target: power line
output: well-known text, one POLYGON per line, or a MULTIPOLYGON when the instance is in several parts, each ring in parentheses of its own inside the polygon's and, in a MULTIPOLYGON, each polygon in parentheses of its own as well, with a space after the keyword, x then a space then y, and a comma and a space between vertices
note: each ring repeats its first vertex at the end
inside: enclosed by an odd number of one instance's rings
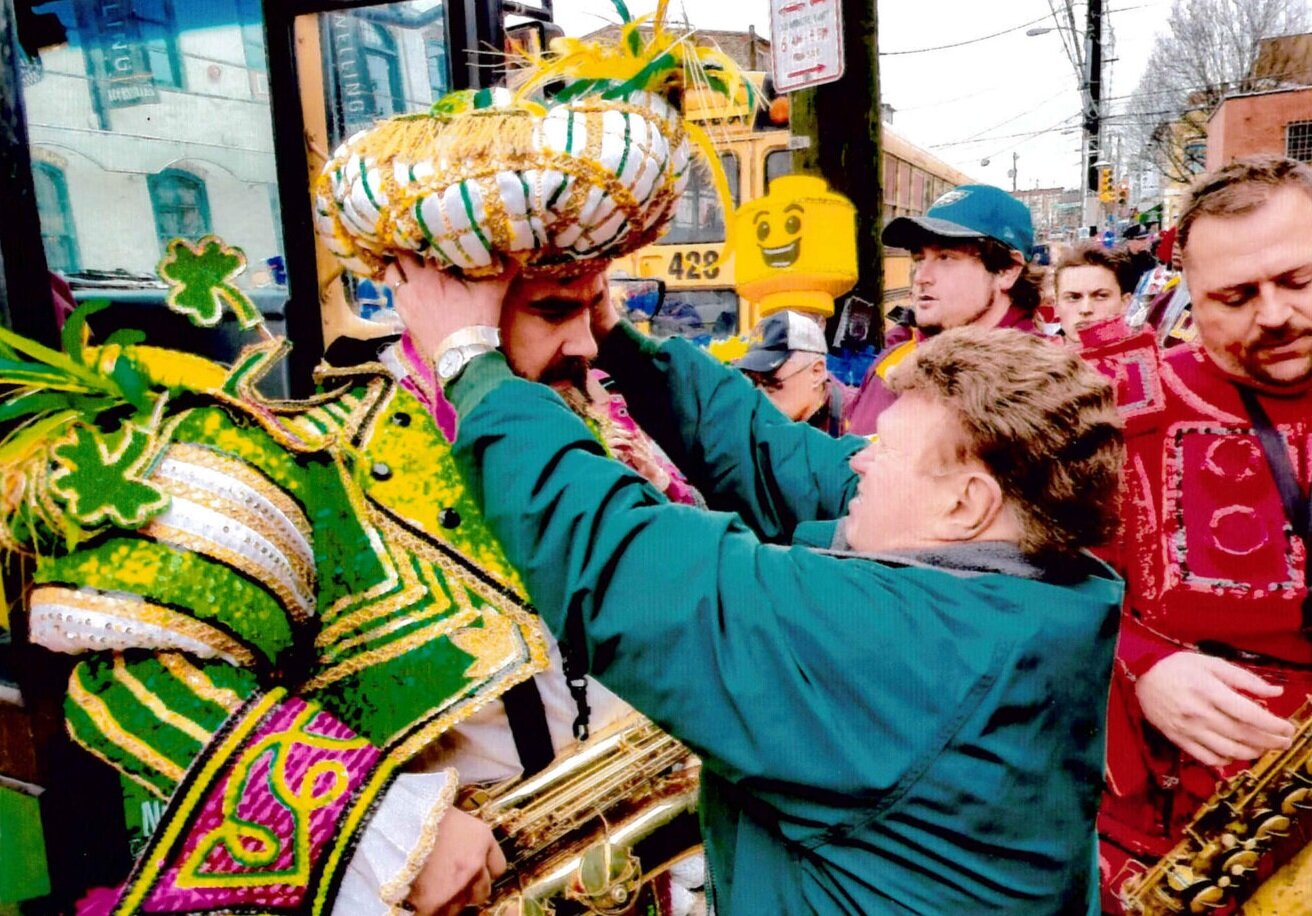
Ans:
POLYGON ((1048 18, 1046 15, 1025 23, 987 35, 949 44, 931 47, 896 51, 879 51, 879 57, 899 56, 937 51, 960 47, 984 41, 1032 26, 1048 18))
POLYGON ((1068 88, 1064 87, 1053 94, 1018 114, 988 127, 971 136, 954 141, 930 145, 931 149, 960 145, 992 139, 998 139, 985 136, 990 132, 1033 113, 1048 102, 1068 92, 1068 88))

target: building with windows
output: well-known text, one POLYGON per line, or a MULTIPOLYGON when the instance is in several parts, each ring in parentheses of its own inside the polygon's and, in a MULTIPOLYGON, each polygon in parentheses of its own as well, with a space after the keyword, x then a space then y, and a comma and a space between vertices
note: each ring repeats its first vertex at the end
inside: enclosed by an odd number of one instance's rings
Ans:
POLYGON ((1081 222, 1083 194, 1079 189, 1066 189, 1059 187, 1050 187, 1014 191, 1013 195, 1029 207, 1033 223, 1035 239, 1039 242, 1067 241, 1076 238, 1081 222))
POLYGON ((1210 170, 1220 167, 1240 157, 1258 154, 1284 155, 1306 162, 1312 162, 1312 87, 1304 86, 1227 97, 1215 110, 1208 122, 1206 166, 1210 170))
MULTIPOLYGON (((211 0, 201 3, 161 0, 62 0, 42 5, 42 12, 58 15, 69 41, 25 63, 25 103, 37 201, 48 264, 75 285, 150 285, 167 241, 179 237, 194 240, 212 233, 245 250, 251 269, 239 282, 249 286, 274 286, 276 272, 259 268, 283 253, 263 26, 259 0, 211 0)), ((402 17, 372 9, 322 14, 318 21, 321 46, 333 80, 330 132, 335 141, 383 116, 424 109, 449 88, 444 12, 440 2, 425 16, 402 17)))

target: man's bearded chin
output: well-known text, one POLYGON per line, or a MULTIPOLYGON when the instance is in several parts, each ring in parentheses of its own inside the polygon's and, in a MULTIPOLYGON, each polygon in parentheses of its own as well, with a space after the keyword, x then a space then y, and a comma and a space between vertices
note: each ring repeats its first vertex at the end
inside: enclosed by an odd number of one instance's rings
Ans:
POLYGON ((586 395, 588 374, 591 368, 590 361, 582 357, 564 357, 546 368, 536 381, 558 389, 572 388, 586 395))

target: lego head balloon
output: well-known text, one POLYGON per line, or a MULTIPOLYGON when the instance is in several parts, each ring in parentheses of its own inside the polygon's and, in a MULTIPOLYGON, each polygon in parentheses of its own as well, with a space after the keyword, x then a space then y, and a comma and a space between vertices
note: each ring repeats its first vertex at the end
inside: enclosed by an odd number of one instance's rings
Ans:
POLYGON ((758 306, 761 317, 786 308, 828 316, 834 313, 834 298, 850 291, 857 279, 855 208, 844 196, 832 192, 821 178, 789 174, 772 181, 769 195, 744 203, 735 213, 735 274, 738 293, 758 306))

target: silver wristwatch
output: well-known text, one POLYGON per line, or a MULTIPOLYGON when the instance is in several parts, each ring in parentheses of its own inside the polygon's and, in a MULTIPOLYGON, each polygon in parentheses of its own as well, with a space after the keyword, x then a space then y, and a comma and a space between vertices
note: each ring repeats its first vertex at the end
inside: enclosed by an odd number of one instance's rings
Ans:
POLYGON ((496 350, 500 345, 500 336, 497 328, 489 326, 471 326, 456 331, 443 340, 434 353, 434 368, 440 383, 446 384, 456 377, 474 357, 496 350))

